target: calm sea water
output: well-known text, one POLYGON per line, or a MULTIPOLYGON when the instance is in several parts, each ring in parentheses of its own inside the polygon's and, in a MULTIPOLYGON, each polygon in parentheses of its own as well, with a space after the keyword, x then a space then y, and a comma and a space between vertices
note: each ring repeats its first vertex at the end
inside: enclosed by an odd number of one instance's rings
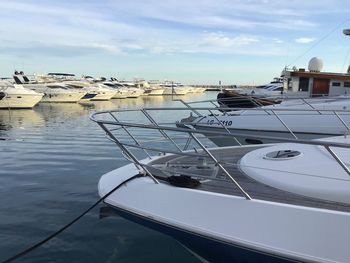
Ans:
MULTIPOLYGON (((133 108, 147 106, 169 106, 174 105, 170 97, 141 97, 137 99, 115 100, 104 102, 95 102, 89 105, 71 104, 40 104, 32 110, 0 110, 0 261, 20 251, 54 232, 81 213, 98 199, 97 188, 98 180, 104 173, 128 163, 113 144, 105 138, 103 131, 88 118, 92 111, 117 108, 133 108)), ((174 239, 116 216, 99 219, 101 205, 92 211, 76 224, 40 248, 18 260, 19 262, 199 262, 174 239)), ((203 94, 181 97, 188 101, 210 99, 216 96, 217 92, 207 92, 203 94)))

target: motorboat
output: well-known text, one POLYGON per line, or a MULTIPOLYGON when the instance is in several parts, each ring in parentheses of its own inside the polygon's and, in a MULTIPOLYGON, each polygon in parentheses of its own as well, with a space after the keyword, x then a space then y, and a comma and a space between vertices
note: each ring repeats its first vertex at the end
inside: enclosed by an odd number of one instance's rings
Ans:
POLYGON ((80 99, 80 102, 89 101, 98 96, 98 92, 95 87, 94 87, 88 82, 81 80, 66 80, 61 82, 58 84, 64 87, 86 94, 80 99))
POLYGON ((129 81, 116 81, 118 82, 113 82, 121 86, 127 88, 128 92, 127 94, 127 98, 137 98, 144 94, 144 89, 138 87, 137 83, 129 81))
POLYGON ((113 89, 101 83, 96 83, 92 86, 94 87, 97 94, 94 98, 90 99, 93 101, 96 101, 109 100, 113 98, 116 95, 116 91, 113 89))
POLYGON ((80 100, 83 101, 103 101, 110 100, 115 94, 115 90, 114 90, 107 86, 99 82, 90 81, 90 82, 85 79, 86 80, 73 80, 61 82, 61 85, 64 85, 69 88, 86 93, 84 97, 80 100))
POLYGON ((38 104, 44 95, 44 94, 36 92, 26 88, 20 86, 20 87, 15 86, 11 83, 7 81, 0 81, 0 109, 8 109, 29 108, 33 108, 37 104, 38 104))
MULTIPOLYGON (((95 113, 91 117, 106 133, 110 140, 116 144, 131 163, 102 175, 98 185, 98 191, 105 204, 127 219, 166 234, 174 238, 203 262, 348 262, 350 257, 348 246, 350 238, 350 186, 349 155, 350 137, 346 136, 335 137, 319 140, 284 139, 281 143, 266 145, 250 145, 215 148, 207 147, 207 141, 200 131, 190 127, 179 127, 169 122, 160 122, 156 120, 157 112, 168 113, 166 109, 145 108, 141 110, 123 110, 107 111, 95 113), (150 121, 132 122, 132 114, 144 114, 150 121)), ((235 136, 222 132, 211 132, 223 136, 235 136)))
POLYGON ((23 81, 20 77, 24 77, 17 74, 13 76, 15 82, 14 86, 17 88, 24 88, 32 90, 38 93, 44 94, 40 102, 47 103, 73 103, 77 102, 86 95, 86 92, 78 91, 61 84, 61 82, 52 82, 42 83, 34 81, 26 81, 28 80, 23 81))
POLYGON ((218 146, 223 146, 243 144, 254 144, 271 143, 276 142, 275 137, 286 138, 313 139, 346 134, 350 132, 350 96, 339 96, 331 98, 319 98, 287 100, 277 105, 272 105, 249 109, 243 109, 238 108, 234 111, 228 111, 234 108, 208 108, 200 113, 197 111, 192 111, 190 117, 185 118, 180 121, 179 125, 185 125, 193 127, 201 131, 218 146), (235 134, 236 140, 221 136, 214 136, 207 131, 224 131, 230 134, 235 134), (256 136, 263 136, 267 138, 255 139, 256 136))
POLYGON ((190 92, 190 90, 187 86, 181 85, 177 83, 170 82, 166 82, 162 84, 159 85, 165 88, 164 89, 163 95, 185 95, 190 92))
POLYGON ((162 96, 164 92, 165 88, 157 81, 152 81, 148 82, 146 81, 142 81, 138 83, 138 86, 143 89, 144 89, 144 93, 141 95, 146 96, 162 96))
POLYGON ((112 97, 115 99, 133 98, 137 98, 143 94, 144 92, 144 90, 137 87, 136 88, 136 84, 131 82, 123 82, 115 81, 111 80, 113 81, 107 81, 103 82, 103 84, 109 87, 114 89, 116 92, 116 94, 112 97))
POLYGON ((226 89, 219 93, 218 92, 217 99, 218 103, 224 108, 251 108, 270 105, 277 104, 281 103, 282 99, 278 97, 255 96, 251 94, 250 95, 244 94, 241 93, 234 89, 226 89))
POLYGON ((64 87, 58 83, 52 83, 48 84, 15 84, 14 86, 17 88, 23 88, 30 89, 36 92, 44 94, 40 102, 45 103, 73 103, 78 102, 81 98, 85 96, 86 93, 84 93, 77 91, 72 90, 64 87))

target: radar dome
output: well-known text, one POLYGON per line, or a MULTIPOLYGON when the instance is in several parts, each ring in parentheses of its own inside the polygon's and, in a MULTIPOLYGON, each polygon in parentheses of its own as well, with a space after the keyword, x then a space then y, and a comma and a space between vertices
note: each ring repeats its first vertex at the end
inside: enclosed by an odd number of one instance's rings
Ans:
POLYGON ((309 61, 308 70, 311 72, 318 72, 322 71, 323 65, 323 61, 319 58, 315 57, 313 58, 309 61))

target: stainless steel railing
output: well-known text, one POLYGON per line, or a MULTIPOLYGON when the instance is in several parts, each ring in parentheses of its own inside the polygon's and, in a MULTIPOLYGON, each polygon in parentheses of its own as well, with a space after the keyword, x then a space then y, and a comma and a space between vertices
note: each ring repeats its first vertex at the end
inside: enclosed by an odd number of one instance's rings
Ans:
MULTIPOLYGON (((206 145, 208 142, 203 135, 203 130, 186 125, 180 126, 168 119, 172 116, 179 119, 180 115, 173 112, 185 112, 195 114, 200 118, 203 116, 200 112, 207 112, 215 117, 216 108, 196 108, 186 104, 185 107, 167 108, 147 108, 132 110, 125 109, 97 112, 91 115, 91 119, 97 123, 106 133, 109 138, 121 149, 126 158, 133 162, 140 171, 144 174, 151 177, 155 183, 159 183, 150 166, 142 161, 145 156, 149 159, 156 155, 151 153, 159 153, 201 158, 207 158, 212 161, 213 165, 222 171, 241 193, 245 198, 251 200, 250 196, 235 179, 206 145), (137 150, 143 152, 143 156, 139 157, 133 152, 137 150), (158 139, 149 141, 143 137, 152 136, 158 139), (162 116, 162 120, 158 120, 154 115, 156 112, 158 116, 162 116), (133 115, 139 116, 137 120, 133 115), (147 133, 142 133, 139 131, 147 131, 147 133), (139 119, 141 115, 143 120, 139 119), (123 131, 123 135, 119 134, 123 131)), ((346 148, 350 148, 350 144, 321 141, 306 140, 298 139, 295 135, 291 138, 286 138, 256 135, 252 136, 230 131, 227 127, 221 125, 222 130, 205 131, 205 135, 217 136, 231 138, 238 142, 237 137, 242 136, 253 139, 260 139, 273 140, 282 142, 301 143, 311 145, 323 146, 350 177, 350 172, 347 166, 341 159, 332 149, 333 147, 346 148)), ((322 110, 316 110, 278 109, 278 113, 273 109, 269 109, 269 111, 281 121, 281 124, 293 134, 293 132, 283 120, 279 112, 290 111, 302 111, 317 114, 331 113, 349 130, 348 124, 340 117, 339 113, 345 113, 350 114, 349 111, 342 110, 338 111, 322 110)), ((244 109, 252 111, 266 111, 266 109, 244 109)), ((220 121, 216 118, 219 126, 220 121)), ((240 147, 244 147, 239 143, 240 147)))

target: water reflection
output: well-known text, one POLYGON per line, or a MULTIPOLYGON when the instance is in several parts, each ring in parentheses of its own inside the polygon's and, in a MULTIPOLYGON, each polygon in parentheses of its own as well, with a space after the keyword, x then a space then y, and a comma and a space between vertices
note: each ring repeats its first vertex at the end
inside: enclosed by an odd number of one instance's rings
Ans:
POLYGON ((0 130, 9 130, 13 128, 24 128, 27 126, 38 126, 43 125, 44 120, 42 115, 41 113, 34 110, 25 109, 23 110, 0 110, 0 130))
MULTIPOLYGON (((4 212, 0 214, 0 261, 30 245, 35 240, 39 240, 51 233, 96 201, 98 179, 105 173, 127 163, 114 144, 107 140, 103 131, 88 118, 92 111, 120 108, 132 108, 170 106, 176 105, 171 96, 165 97, 141 97, 136 99, 114 100, 80 104, 76 103, 41 103, 31 110, 0 111, 0 138, 10 136, 15 139, 0 142, 0 209, 4 212)), ((102 220, 98 219, 100 215, 96 209, 87 215, 83 220, 53 241, 24 258, 20 262, 141 262, 196 262, 196 260, 173 239, 127 221, 122 218, 106 217, 102 220)), ((185 100, 201 100, 208 99, 207 94, 202 96, 180 96, 185 100)), ((168 121, 170 116, 160 111, 160 116, 168 121)))

